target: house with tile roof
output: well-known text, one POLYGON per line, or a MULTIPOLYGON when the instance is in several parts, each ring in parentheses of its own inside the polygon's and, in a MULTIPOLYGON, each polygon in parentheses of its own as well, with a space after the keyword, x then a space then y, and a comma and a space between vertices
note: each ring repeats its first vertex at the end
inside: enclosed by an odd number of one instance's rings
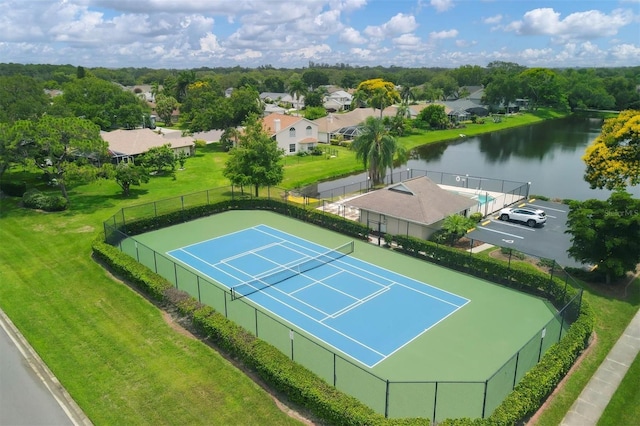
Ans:
POLYGON ((445 218, 450 215, 457 214, 468 216, 479 209, 477 200, 444 189, 427 177, 421 176, 382 188, 345 201, 345 205, 359 210, 359 222, 365 224, 371 229, 394 235, 407 235, 423 239, 427 239, 435 232, 440 229, 445 218))
POLYGON ((101 136, 108 144, 108 149, 114 163, 118 163, 124 161, 133 161, 137 156, 146 152, 151 148, 158 147, 169 144, 177 157, 182 152, 188 156, 194 155, 195 151, 195 143, 193 137, 176 136, 177 135, 165 136, 148 128, 140 128, 130 130, 120 129, 107 132, 101 132, 101 136))
POLYGON ((302 152, 311 152, 318 146, 318 125, 312 121, 302 117, 295 116, 276 113, 273 113, 263 118, 263 128, 266 130, 270 137, 277 141, 278 147, 284 150, 285 155, 293 155, 302 152))

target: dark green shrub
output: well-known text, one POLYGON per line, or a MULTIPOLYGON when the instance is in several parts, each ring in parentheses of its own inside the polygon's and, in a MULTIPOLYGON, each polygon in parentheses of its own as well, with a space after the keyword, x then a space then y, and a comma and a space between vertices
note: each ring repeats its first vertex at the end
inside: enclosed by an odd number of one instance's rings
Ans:
POLYGON ((475 212, 470 215, 470 219, 475 223, 476 223, 480 222, 483 218, 484 217, 482 213, 480 212, 475 212))
POLYGON ((38 209, 51 212, 54 211, 62 211, 66 209, 68 205, 68 201, 63 197, 59 195, 47 195, 36 189, 31 189, 24 193, 22 201, 25 207, 34 209, 38 209))
POLYGON ((0 191, 4 193, 5 195, 9 196, 18 197, 22 197, 25 193, 27 191, 27 187, 26 182, 22 181, 23 182, 17 182, 7 181, 5 182, 0 182, 0 191))

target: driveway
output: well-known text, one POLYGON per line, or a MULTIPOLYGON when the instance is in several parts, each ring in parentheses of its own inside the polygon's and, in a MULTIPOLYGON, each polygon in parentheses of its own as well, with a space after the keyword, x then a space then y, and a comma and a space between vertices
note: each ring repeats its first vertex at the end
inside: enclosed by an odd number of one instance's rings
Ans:
POLYGON ((474 230, 467 234, 467 237, 497 246, 508 247, 523 253, 549 259, 555 259, 561 266, 576 267, 584 267, 584 265, 569 257, 566 250, 571 246, 570 235, 565 233, 567 217, 569 207, 564 204, 538 200, 529 200, 517 204, 517 206, 527 206, 533 208, 543 209, 547 215, 547 222, 542 226, 531 228, 524 224, 508 221, 502 221, 498 219, 499 213, 491 215, 477 226, 474 230))

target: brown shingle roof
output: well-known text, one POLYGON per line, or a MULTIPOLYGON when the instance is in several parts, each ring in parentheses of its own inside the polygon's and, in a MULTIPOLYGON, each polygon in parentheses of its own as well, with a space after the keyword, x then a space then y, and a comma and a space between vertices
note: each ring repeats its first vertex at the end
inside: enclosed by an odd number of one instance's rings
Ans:
POLYGON ((443 189, 427 177, 422 176, 391 185, 381 189, 373 191, 353 199, 348 202, 350 206, 401 219, 416 223, 429 225, 437 222, 452 214, 461 212, 477 204, 475 200, 451 192, 443 189))
POLYGON ((153 147, 158 147, 166 144, 170 144, 172 148, 189 147, 194 145, 194 140, 190 137, 166 138, 150 129, 146 128, 144 129, 124 130, 120 129, 109 132, 102 132, 101 136, 108 144, 111 152, 123 155, 137 155, 145 152, 153 147))
POLYGON ((293 125, 299 121, 303 119, 303 118, 295 116, 276 113, 272 113, 267 116, 263 118, 263 126, 265 129, 271 136, 293 125), (279 130, 276 130, 276 120, 280 120, 279 130))

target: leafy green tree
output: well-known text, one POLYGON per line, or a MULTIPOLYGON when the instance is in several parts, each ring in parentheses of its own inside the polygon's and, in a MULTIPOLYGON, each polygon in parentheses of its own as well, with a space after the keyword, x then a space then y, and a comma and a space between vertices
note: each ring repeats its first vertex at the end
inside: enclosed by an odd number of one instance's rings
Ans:
POLYGON ((484 93, 483 102, 494 107, 505 107, 520 97, 520 89, 519 74, 525 70, 525 67, 513 63, 498 61, 490 63, 487 67, 487 73, 484 80, 485 89, 484 93))
POLYGON ((177 101, 174 97, 161 94, 157 94, 155 100, 156 98, 156 112, 161 121, 164 122, 165 126, 170 126, 172 122, 172 117, 173 113, 179 105, 177 101))
POLYGON ((304 102, 305 108, 314 107, 323 107, 324 96, 323 91, 317 89, 307 93, 305 97, 304 102))
POLYGON ((640 200, 632 198, 630 194, 623 191, 616 191, 605 201, 592 199, 582 202, 572 202, 567 221, 568 228, 566 232, 571 235, 572 246, 568 250, 569 255, 580 262, 594 265, 600 273, 605 274, 606 283, 610 284, 614 279, 623 277, 626 272, 635 270, 636 266, 640 261, 640 200))
POLYGON ((189 85, 196 82, 196 73, 191 70, 185 70, 179 72, 175 80, 174 92, 174 96, 179 103, 183 103, 186 98, 189 85))
POLYGON ((42 84, 33 78, 21 75, 16 75, 7 77, 4 76, 0 77, 0 122, 14 122, 18 120, 35 119, 39 117, 45 112, 51 99, 44 92, 44 88, 42 84))
POLYGON ((555 71, 544 68, 532 68, 522 72, 519 76, 521 94, 529 100, 529 105, 533 110, 539 106, 564 107, 564 101, 565 97, 562 90, 562 78, 555 71))
POLYGON ((328 115, 327 112, 324 107, 320 106, 318 107, 308 107, 303 111, 304 115, 305 118, 309 120, 315 120, 317 119, 328 115))
POLYGON ((121 162, 115 167, 114 178, 117 184, 122 188, 124 197, 129 197, 131 186, 139 186, 143 183, 149 183, 149 174, 146 168, 132 163, 127 163, 121 162))
POLYGON ((107 143, 101 138, 99 127, 88 120, 74 117, 66 117, 62 118, 45 115, 37 121, 19 122, 15 124, 17 131, 13 131, 12 149, 33 162, 54 183, 59 187, 64 198, 68 200, 67 185, 75 181, 86 182, 95 179, 100 175, 97 167, 91 164, 91 160, 101 160, 107 156, 107 143))
POLYGON ((311 69, 304 72, 301 77, 303 82, 305 83, 307 87, 311 87, 312 90, 316 89, 321 86, 329 84, 329 77, 325 72, 318 69, 311 69))
POLYGON ((169 143, 158 147, 152 147, 140 156, 140 163, 145 167, 157 173, 163 172, 165 168, 169 168, 172 173, 175 170, 177 159, 169 143))
POLYGON ((84 78, 72 81, 64 86, 63 95, 59 97, 62 104, 59 108, 70 112, 73 116, 85 118, 100 126, 103 131, 116 127, 129 127, 141 124, 143 116, 148 113, 149 109, 140 98, 131 92, 127 91, 113 83, 88 75, 84 78))
POLYGON ((446 114, 444 105, 436 104, 432 104, 427 106, 421 110, 417 117, 417 121, 425 123, 429 128, 434 129, 442 129, 446 127, 449 121, 448 117, 446 114))
POLYGON ((592 188, 623 189, 627 186, 640 184, 640 110, 628 110, 622 112, 616 117, 605 120, 600 134, 587 148, 583 159, 587 166, 584 178, 592 188))
POLYGON ((459 87, 456 79, 451 76, 447 74, 437 74, 429 83, 436 89, 441 89, 445 99, 451 97, 456 97, 459 87))
POLYGON ((358 76, 355 73, 351 72, 346 72, 340 81, 341 86, 346 90, 347 89, 355 88, 358 83, 360 80, 358 76))
POLYGON ((380 117, 382 117, 383 109, 400 101, 400 95, 392 82, 386 81, 380 78, 379 78, 362 81, 358 86, 354 94, 354 104, 358 104, 363 102, 367 105, 375 109, 380 109, 380 117))
POLYGON ((246 120, 244 132, 239 136, 239 145, 230 150, 228 159, 222 174, 229 179, 233 185, 237 185, 242 188, 246 186, 254 186, 255 196, 258 196, 260 187, 278 185, 284 179, 284 167, 281 162, 284 152, 263 128, 262 122, 257 115, 252 115, 246 120))
POLYGON ((368 117, 362 127, 362 131, 361 135, 355 138, 351 145, 351 149, 355 150, 357 159, 363 161, 364 168, 368 171, 368 176, 373 185, 377 185, 383 183, 387 168, 393 167, 393 160, 398 148, 397 140, 392 136, 384 124, 382 119, 373 117, 368 117))
POLYGON ((233 91, 229 99, 230 105, 232 106, 233 116, 233 120, 230 126, 239 126, 250 116, 254 114, 261 115, 264 109, 257 90, 249 87, 243 87, 233 91))
POLYGON ((285 93, 285 85, 284 81, 281 77, 275 76, 269 76, 264 80, 264 84, 266 91, 277 93, 285 93))

